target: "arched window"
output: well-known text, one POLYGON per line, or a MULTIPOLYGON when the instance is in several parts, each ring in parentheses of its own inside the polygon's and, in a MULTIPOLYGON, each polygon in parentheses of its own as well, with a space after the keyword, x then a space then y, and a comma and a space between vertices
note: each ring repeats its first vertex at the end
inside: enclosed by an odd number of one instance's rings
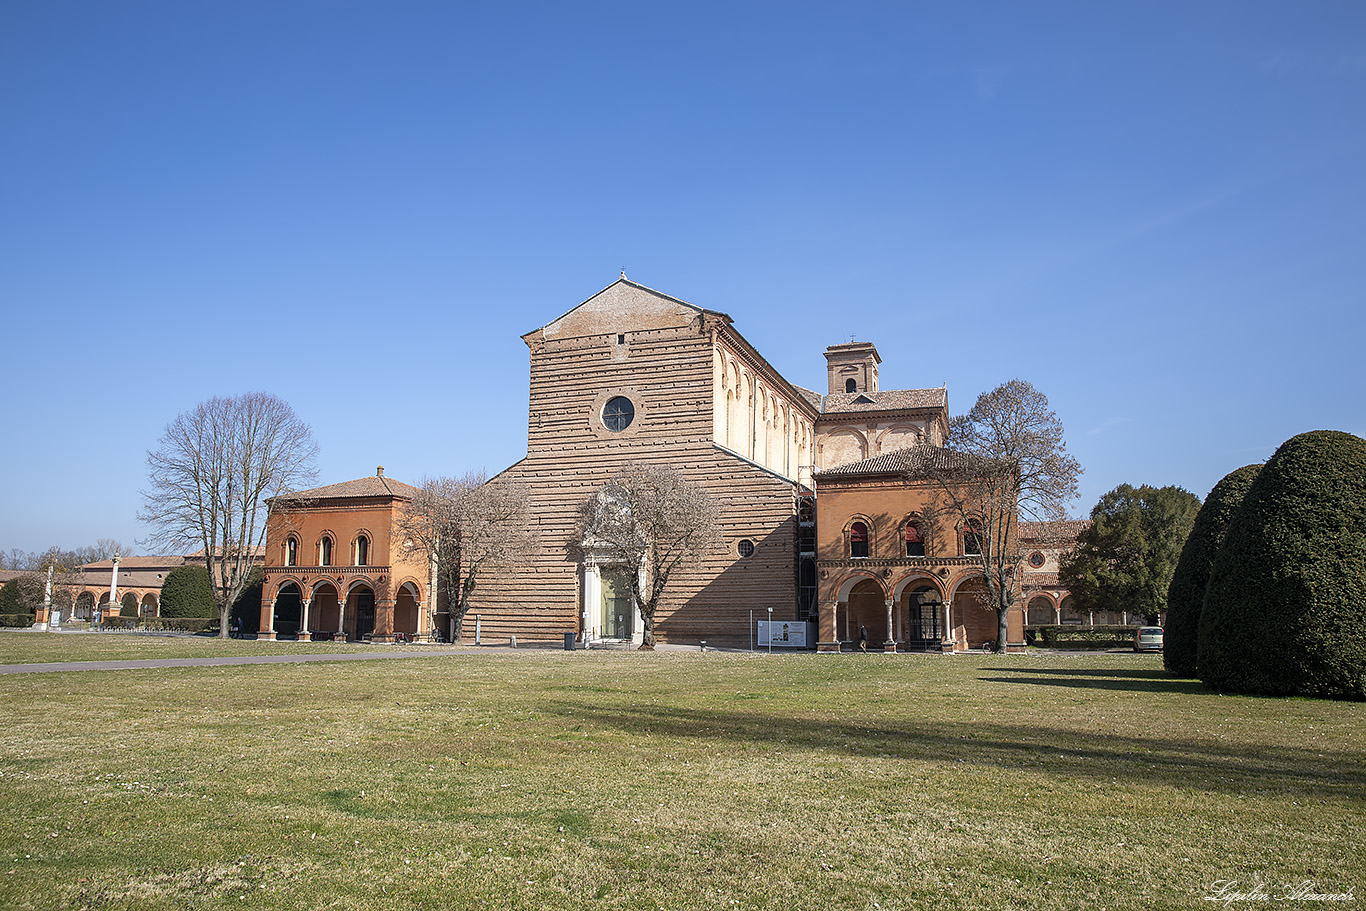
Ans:
POLYGON ((284 566, 296 566, 298 558, 298 539, 291 535, 287 539, 285 543, 284 556, 284 566))
POLYGON ((905 527, 906 556, 925 556, 925 547, 918 523, 914 520, 909 520, 905 527))
POLYGON ((850 529, 850 556, 856 558, 866 558, 869 552, 868 541, 868 528, 863 522, 855 522, 850 529))
POLYGON ((853 378, 846 379, 845 388, 845 393, 853 393, 857 391, 857 381, 853 378))
POLYGON ((964 528, 964 555, 981 555, 983 545, 981 523, 975 519, 969 519, 964 528))
POLYGON ((368 538, 364 535, 359 535, 355 544, 355 565, 360 566, 368 566, 369 546, 368 538))
POLYGON ((332 566, 332 553, 333 543, 330 536, 324 536, 321 540, 319 546, 319 565, 324 566, 332 566))

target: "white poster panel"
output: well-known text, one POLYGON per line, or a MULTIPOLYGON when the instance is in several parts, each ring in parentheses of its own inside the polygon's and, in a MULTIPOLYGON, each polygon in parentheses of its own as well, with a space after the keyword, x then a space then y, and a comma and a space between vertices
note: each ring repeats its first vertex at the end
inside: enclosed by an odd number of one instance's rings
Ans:
POLYGON ((775 621, 759 620, 756 646, 763 648, 774 647, 807 648, 812 624, 808 622, 790 621, 775 621))

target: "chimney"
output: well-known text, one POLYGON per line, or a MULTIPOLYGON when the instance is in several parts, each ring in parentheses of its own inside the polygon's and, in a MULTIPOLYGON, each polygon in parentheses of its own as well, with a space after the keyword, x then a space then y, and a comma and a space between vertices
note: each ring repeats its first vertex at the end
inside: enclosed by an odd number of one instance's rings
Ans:
POLYGON ((377 466, 377 470, 376 477, 383 477, 384 473, 384 467, 382 465, 377 466))

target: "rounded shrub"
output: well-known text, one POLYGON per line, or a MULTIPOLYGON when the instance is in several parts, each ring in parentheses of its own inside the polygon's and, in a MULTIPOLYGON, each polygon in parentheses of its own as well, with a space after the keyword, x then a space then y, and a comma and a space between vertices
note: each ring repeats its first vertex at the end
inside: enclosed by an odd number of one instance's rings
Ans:
POLYGON ((190 564, 177 567, 167 574, 162 587, 160 607, 161 616, 169 618, 205 618, 219 616, 208 572, 203 566, 190 564))
POLYGON ((1249 693, 1366 699, 1366 486, 1366 440, 1338 431, 1313 431, 1285 441, 1259 473, 1232 518, 1212 566, 1198 632, 1197 661, 1200 678, 1216 689, 1249 693))
POLYGON ((1216 554, 1224 538, 1230 521, 1262 467, 1256 464, 1242 467, 1227 475, 1215 485, 1197 514, 1176 566, 1168 591, 1164 638, 1164 664, 1168 671, 1181 677, 1195 677, 1197 670, 1197 638, 1199 622, 1211 569, 1216 554))

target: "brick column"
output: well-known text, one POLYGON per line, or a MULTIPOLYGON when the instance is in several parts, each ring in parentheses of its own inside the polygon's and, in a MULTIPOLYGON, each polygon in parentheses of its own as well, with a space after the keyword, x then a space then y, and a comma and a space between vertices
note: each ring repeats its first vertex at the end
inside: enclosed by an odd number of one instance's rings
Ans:
POLYGON ((273 625, 275 604, 275 598, 267 602, 263 599, 260 618, 258 622, 258 639, 273 640, 277 637, 273 625))
POLYGON ((839 652, 839 644, 836 627, 836 619, 838 602, 831 600, 818 601, 818 652, 839 652))

